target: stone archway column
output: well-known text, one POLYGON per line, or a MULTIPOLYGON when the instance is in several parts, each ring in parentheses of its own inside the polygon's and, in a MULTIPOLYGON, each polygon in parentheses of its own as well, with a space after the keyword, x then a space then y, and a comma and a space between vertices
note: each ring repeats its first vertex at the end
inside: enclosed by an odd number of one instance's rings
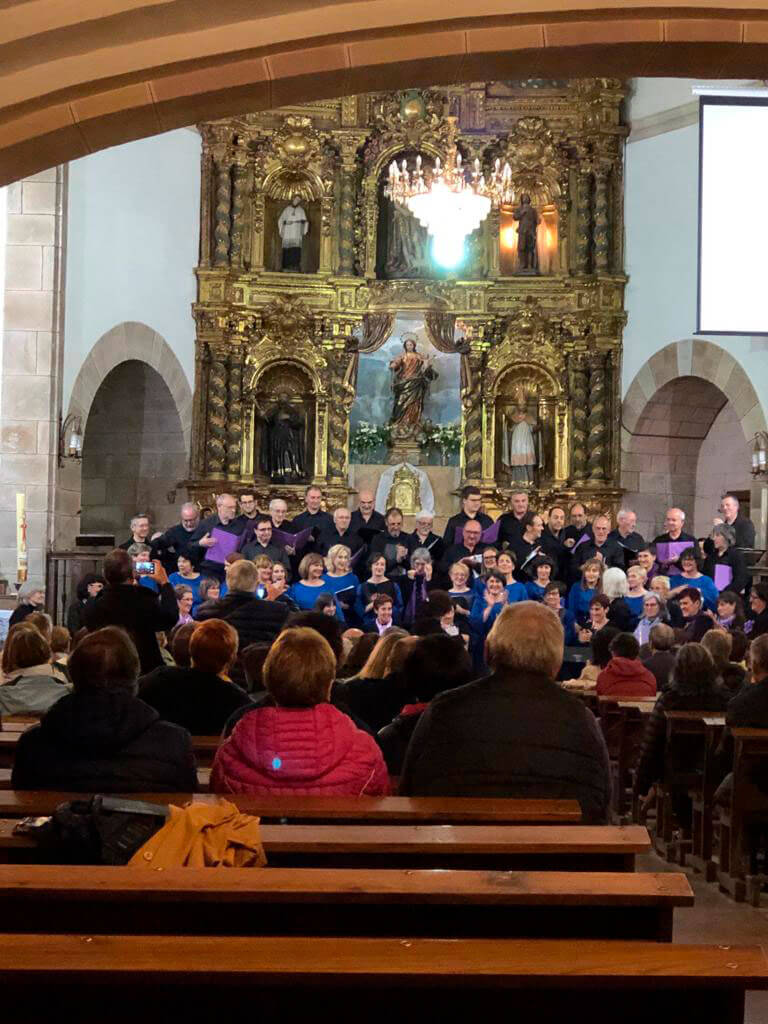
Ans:
POLYGON ((79 465, 68 462, 60 469, 57 456, 61 392, 64 256, 62 245, 67 182, 66 168, 59 166, 12 184, 8 190, 8 221, 6 243, 6 276, 3 300, 5 309, 2 348, 0 419, 0 574, 12 583, 16 580, 16 492, 25 494, 28 528, 28 568, 31 581, 44 583, 46 550, 67 545, 74 539, 80 502, 79 465))

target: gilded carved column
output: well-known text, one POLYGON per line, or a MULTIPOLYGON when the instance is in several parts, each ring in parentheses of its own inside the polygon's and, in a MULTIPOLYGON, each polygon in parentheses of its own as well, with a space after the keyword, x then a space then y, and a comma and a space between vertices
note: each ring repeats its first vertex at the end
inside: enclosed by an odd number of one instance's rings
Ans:
POLYGON ((226 354, 212 347, 208 378, 208 402, 206 460, 208 474, 214 476, 223 476, 225 471, 227 431, 226 427, 227 415, 226 411, 227 395, 227 375, 226 354))
POLYGON ((579 168, 577 176, 578 183, 576 217, 576 246, 575 273, 580 274, 588 274, 590 270, 591 224, 591 174, 589 168, 582 164, 579 168))
POLYGON ((609 230, 608 207, 608 181, 609 167, 602 165, 596 169, 595 176, 594 235, 594 268, 596 273, 607 273, 609 269, 609 230))
POLYGON ((339 217, 339 264, 338 271, 339 275, 350 276, 354 273, 354 238, 355 214, 356 145, 356 140, 345 140, 342 149, 342 156, 340 186, 339 217))
POLYGON ((589 404, 588 427, 589 432, 588 443, 588 473, 590 481, 601 482, 605 480, 605 454, 607 438, 606 406, 606 386, 605 357, 604 353, 597 353, 590 358, 589 369, 589 404))
POLYGON ((329 482, 346 484, 348 476, 348 451, 349 413, 354 400, 355 392, 349 381, 352 368, 352 357, 342 352, 335 352, 329 360, 329 364, 332 374, 330 385, 331 400, 328 406, 328 446, 327 471, 329 482))
POLYGON ((230 353, 228 361, 228 381, 226 466, 228 475, 239 477, 241 473, 242 445, 242 377, 243 371, 241 347, 236 345, 230 353))
POLYGON ((210 151, 204 141, 201 163, 201 205, 200 266, 205 269, 211 266, 211 197, 213 189, 213 162, 210 151))
POLYGON ((243 266, 243 244, 247 173, 246 158, 245 152, 239 151, 236 154, 232 174, 231 231, 231 243, 230 250, 232 266, 238 268, 243 266))
POLYGON ((464 476, 466 481, 479 482, 483 475, 482 455, 483 443, 482 379, 483 353, 473 351, 469 355, 461 356, 465 379, 461 395, 464 418, 464 436, 463 440, 464 456, 464 476))
POLYGON ((584 480, 586 476, 587 458, 587 415, 588 377, 584 354, 572 354, 570 361, 570 392, 572 407, 572 446, 571 475, 574 482, 579 482, 584 480))
POLYGON ((216 267, 229 265, 231 201, 231 174, 230 155, 228 150, 220 147, 214 152, 216 196, 214 237, 215 244, 213 262, 216 267))

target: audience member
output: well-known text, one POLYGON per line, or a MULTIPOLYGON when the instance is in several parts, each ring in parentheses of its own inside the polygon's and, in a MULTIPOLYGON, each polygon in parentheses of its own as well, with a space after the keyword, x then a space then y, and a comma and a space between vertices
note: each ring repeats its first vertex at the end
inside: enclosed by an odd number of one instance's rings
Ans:
POLYGON ((723 524, 715 524, 712 529, 711 538, 712 549, 708 552, 703 568, 705 575, 713 580, 715 589, 720 592, 727 590, 741 594, 747 589, 750 579, 743 554, 739 547, 735 546, 735 532, 733 527, 723 524))
POLYGON ((649 654, 643 660, 643 664, 655 676, 658 692, 668 689, 670 676, 677 655, 673 649, 675 644, 675 636, 674 631, 670 625, 663 623, 657 623, 651 627, 648 637, 648 644, 649 654))
POLYGON ((391 720, 403 704, 407 696, 402 687, 402 679, 393 672, 392 662, 395 649, 401 639, 408 637, 407 631, 391 626, 379 638, 364 665, 357 675, 334 685, 333 699, 364 723, 374 734, 391 720))
POLYGON ((28 624, 34 626, 46 640, 50 644, 52 639, 53 627, 52 617, 43 611, 34 611, 24 621, 28 624))
POLYGON ((722 524, 731 527, 734 532, 735 538, 734 543, 739 548, 755 549, 755 527, 751 520, 740 514, 740 505, 738 499, 733 494, 727 494, 722 498, 720 508, 721 516, 714 519, 714 525, 722 524))
POLYGON ((191 636, 198 624, 194 621, 174 627, 169 637, 169 647, 174 665, 180 668, 185 668, 190 666, 191 662, 191 657, 189 647, 191 636))
POLYGON ((747 662, 748 651, 750 643, 745 633, 742 629, 735 629, 731 631, 732 645, 731 657, 733 662, 746 666, 747 662))
POLYGON ((11 615, 9 621, 9 628, 22 622, 33 612, 43 609, 45 602, 45 593, 43 588, 38 584, 28 581, 21 584, 19 588, 17 597, 18 603, 11 615))
POLYGON ((717 625, 729 631, 743 630, 745 620, 743 604, 741 597, 731 590, 725 590, 720 592, 717 603, 717 611, 714 619, 717 625))
POLYGON ((86 574, 76 585, 76 596, 67 609, 66 625, 73 637, 83 626, 83 610, 87 602, 94 597, 103 589, 104 583, 103 577, 97 574, 86 574))
POLYGON ((385 530, 375 535, 370 543, 371 557, 375 554, 382 554, 386 560, 386 571, 388 576, 397 577, 406 573, 410 556, 413 549, 413 539, 411 535, 403 532, 403 516, 400 509, 394 507, 387 510, 385 521, 385 530))
POLYGON ((246 692, 253 694, 259 694, 264 690, 262 674, 263 666, 272 644, 264 642, 251 644, 239 652, 239 660, 243 670, 246 692))
POLYGON ((631 633, 619 633, 612 641, 610 647, 611 659, 598 676, 596 690, 597 696, 636 697, 651 697, 656 695, 657 689, 656 679, 649 669, 645 667, 639 659, 639 643, 631 633))
POLYGON ((768 584, 762 583, 756 583, 751 587, 749 599, 750 614, 745 626, 745 632, 748 632, 751 641, 768 632, 768 584))
POLYGON ((136 696, 140 662, 136 648, 124 630, 107 626, 84 637, 71 654, 68 667, 75 690, 59 699, 38 725, 26 731, 19 739, 11 783, 15 789, 53 789, 91 793, 171 792, 188 793, 197 790, 196 765, 189 733, 178 726, 161 720, 156 711, 136 696))
POLYGON ((190 558, 198 567, 204 576, 209 576, 223 582, 225 578, 226 555, 230 553, 223 545, 231 543, 236 547, 237 541, 225 541, 225 534, 239 539, 243 531, 243 524, 237 516, 237 505, 235 497, 228 493, 222 493, 216 497, 216 513, 201 522, 190 538, 187 548, 190 558))
POLYGON ((712 658, 718 678, 718 683, 730 697, 737 693, 745 683, 746 671, 744 667, 731 661, 732 637, 729 632, 719 629, 712 629, 705 634, 701 641, 702 646, 707 650, 712 658))
MULTIPOLYGON (((729 700, 717 683, 717 675, 711 656, 700 643, 690 642, 681 647, 677 653, 668 688, 660 694, 646 725, 634 785, 635 794, 645 796, 653 785, 662 779, 664 772, 664 752, 666 736, 666 723, 665 712, 673 710, 722 711, 729 700)), ((684 743, 677 746, 667 768, 692 771, 696 769, 696 763, 691 763, 691 747, 684 743)), ((678 807, 678 813, 683 809, 678 807)))
POLYGON ((358 675, 363 668, 379 639, 378 633, 363 633, 354 640, 348 653, 344 659, 339 672, 340 678, 344 680, 358 675))
POLYGON ((381 593, 389 595, 393 602, 393 612, 395 621, 399 621, 403 608, 401 592, 397 583, 389 579, 386 573, 387 560, 383 553, 372 553, 368 561, 370 577, 358 587, 355 609, 358 621, 362 623, 363 630, 369 628, 373 625, 374 614, 373 605, 373 599, 375 595, 381 593))
POLYGON ((685 644, 693 642, 699 643, 706 632, 715 627, 712 618, 703 611, 701 591, 695 587, 685 587, 678 595, 679 606, 683 616, 684 627, 680 631, 680 641, 685 644))
POLYGON ((189 644, 191 668, 167 667, 158 669, 139 680, 139 697, 158 712, 162 720, 174 723, 186 729, 193 735, 215 735, 220 733, 231 714, 239 708, 251 704, 248 694, 229 679, 229 671, 238 654, 238 634, 230 624, 218 619, 211 619, 195 624, 189 644))
POLYGON ((589 660, 584 666, 578 680, 580 683, 596 685, 600 673, 607 665, 611 658, 610 646, 614 638, 619 635, 619 630, 609 625, 606 625, 592 634, 590 654, 589 660))
POLYGON ((608 618, 611 624, 615 626, 622 632, 633 632, 639 618, 633 614, 626 600, 629 588, 626 575, 621 568, 612 567, 605 570, 602 579, 603 594, 610 599, 610 606, 608 610, 608 618))
POLYGON ((568 608, 574 616, 578 626, 585 626, 590 617, 590 608, 593 598, 601 592, 602 584, 603 562, 598 559, 592 559, 585 562, 581 567, 581 579, 570 587, 568 598, 568 608))
POLYGON ((679 559, 680 571, 670 574, 670 598, 676 598, 686 589, 693 587, 701 591, 704 609, 712 611, 716 609, 718 590, 712 579, 699 571, 698 562, 695 549, 689 548, 680 553, 679 559))
POLYGON ((726 721, 728 728, 768 728, 768 636, 764 634, 752 642, 749 653, 750 667, 750 680, 730 701, 727 706, 726 721))
POLYGON ((54 669, 62 672, 69 682, 68 672, 66 668, 71 647, 71 638, 69 630, 65 627, 61 626, 55 626, 52 630, 52 634, 50 642, 51 652, 51 664, 54 669))
MULTIPOLYGON (((472 662, 460 639, 438 634, 419 638, 408 651, 400 673, 403 680, 403 690, 408 701, 390 723, 379 730, 378 738, 390 775, 399 776, 411 737, 422 713, 437 694, 460 687, 469 682, 472 677, 472 662)), ((406 644, 407 640, 401 640, 397 646, 397 651, 406 644)))
POLYGON ((3 681, 0 687, 0 715, 41 715, 69 692, 66 681, 60 672, 55 671, 51 663, 52 654, 49 642, 34 625, 24 621, 10 628, 2 652, 3 681))
POLYGON ((460 496, 462 509, 448 519, 445 529, 443 539, 446 548, 450 548, 459 542, 458 535, 468 521, 475 521, 480 525, 481 533, 493 525, 493 521, 490 516, 481 511, 482 501, 482 495, 480 489, 474 485, 467 485, 462 488, 460 496))
POLYGON ((83 607, 83 622, 90 632, 108 626, 119 626, 126 630, 137 648, 142 673, 146 673, 164 664, 156 636, 160 632, 171 630, 177 623, 179 614, 175 593, 159 560, 155 560, 151 577, 157 584, 160 592, 156 595, 144 587, 138 586, 133 562, 127 551, 117 548, 105 555, 103 571, 106 587, 83 607))
POLYGON ((193 621, 192 616, 192 611, 194 603, 194 594, 191 588, 180 584, 174 587, 174 591, 176 598, 178 609, 178 620, 176 625, 182 625, 193 621))
POLYGON ((212 788, 218 792, 262 793, 281 794, 290 793, 340 795, 383 795, 389 791, 386 767, 375 739, 356 727, 349 717, 328 702, 336 670, 336 658, 328 642, 311 628, 290 628, 279 635, 265 661, 263 671, 264 684, 272 702, 249 711, 240 718, 230 735, 217 750, 212 773, 212 788))
POLYGON ((330 529, 334 525, 331 515, 322 508, 323 497, 321 489, 315 485, 309 485, 305 491, 304 501, 305 509, 292 520, 291 526, 294 533, 311 528, 316 536, 330 529))
POLYGON ((611 786, 607 749, 594 717, 579 700, 554 683, 563 659, 563 630, 552 610, 531 601, 510 605, 497 620, 487 640, 487 660, 493 674, 434 698, 417 723, 405 758, 399 791, 404 795, 555 798, 580 800, 584 822, 605 823, 608 817, 611 786))
MULTIPOLYGON (((283 626, 289 613, 288 607, 280 602, 256 598, 257 568, 248 560, 242 559, 228 566, 227 571, 228 592, 225 597, 202 604, 196 612, 196 620, 221 619, 233 626, 239 637, 239 651, 254 643, 273 641, 283 626)), ((245 681, 242 666, 238 658, 232 666, 231 673, 233 681, 242 687, 245 681)))

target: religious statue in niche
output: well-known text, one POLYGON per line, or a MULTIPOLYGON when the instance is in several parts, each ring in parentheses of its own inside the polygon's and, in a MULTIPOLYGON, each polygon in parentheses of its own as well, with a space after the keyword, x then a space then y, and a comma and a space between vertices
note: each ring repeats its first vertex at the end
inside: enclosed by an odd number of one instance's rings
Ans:
POLYGON ((297 483, 306 479, 306 427, 302 411, 294 407, 287 391, 278 392, 276 404, 264 415, 260 416, 262 427, 260 451, 261 470, 275 483, 297 483))
POLYGON ((403 353, 390 361, 389 368, 393 373, 391 386, 394 400, 390 421, 395 436, 400 438, 413 437, 418 433, 423 416, 424 406, 431 382, 437 379, 438 375, 432 365, 432 356, 423 356, 417 351, 416 340, 414 335, 403 335, 401 339, 403 346, 403 353))
POLYGON ((305 211, 298 195, 294 195, 289 205, 284 208, 278 219, 278 232, 280 236, 282 249, 282 257, 281 266, 282 270, 301 272, 301 265, 302 247, 309 228, 309 222, 305 211))
POLYGON ((532 205, 530 195, 523 193, 520 198, 520 205, 513 211, 513 219, 518 222, 517 272, 538 273, 539 269, 539 260, 537 242, 537 231, 541 218, 536 208, 532 205))
POLYGON ((536 482, 536 471, 541 468, 540 428, 535 400, 526 395, 522 388, 516 388, 514 395, 514 403, 505 409, 502 415, 502 449, 501 458, 503 466, 508 470, 511 483, 532 487, 536 482))

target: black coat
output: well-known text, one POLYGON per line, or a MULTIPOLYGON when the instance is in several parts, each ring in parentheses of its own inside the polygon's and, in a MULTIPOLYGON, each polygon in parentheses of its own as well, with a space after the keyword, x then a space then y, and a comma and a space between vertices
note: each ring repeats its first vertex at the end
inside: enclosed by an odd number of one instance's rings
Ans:
POLYGON ((11 783, 15 789, 45 789, 97 793, 193 792, 197 789, 196 766, 189 732, 176 725, 161 721, 156 711, 141 700, 123 691, 98 690, 87 693, 74 693, 61 698, 46 714, 39 725, 28 730, 19 738, 11 783))
POLYGON ((574 569, 579 570, 587 561, 596 557, 598 553, 602 555, 604 567, 609 568, 614 567, 624 569, 625 565, 625 558, 624 551, 615 540, 607 538, 601 547, 594 541, 586 541, 577 548, 574 557, 574 569))
MULTIPOLYGON (((318 553, 325 557, 332 546, 339 545, 345 545, 349 550, 352 556, 364 546, 362 539, 350 528, 341 535, 334 523, 332 526, 322 531, 317 538, 315 548, 318 553)), ((365 559, 362 554, 356 564, 365 559)))
POLYGON ((644 666, 654 675, 657 683, 657 688, 659 693, 669 688, 670 682, 670 674, 675 663, 676 659, 676 653, 671 650, 664 650, 662 651, 656 651, 643 661, 644 666))
POLYGON ((32 613, 43 610, 29 603, 23 602, 16 607, 9 619, 8 629, 13 626, 24 621, 32 613))
POLYGON ((199 540, 214 529, 239 537, 243 534, 244 526, 239 516, 226 524, 221 522, 218 514, 213 514, 201 522, 188 541, 188 548, 189 556, 203 576, 211 577, 223 581, 225 577, 225 564, 208 560, 208 548, 201 546, 199 540))
POLYGON ((333 690, 333 703, 339 703, 357 719, 361 719, 374 734, 391 721, 404 704, 408 693, 403 679, 398 674, 391 674, 382 679, 352 677, 347 680, 335 682, 333 690))
POLYGON ((514 543, 520 539, 523 532, 522 519, 516 517, 513 512, 509 511, 502 514, 498 519, 499 525, 498 546, 514 546, 514 543))
POLYGON ((624 632, 633 632, 637 625, 638 617, 634 615, 629 605, 625 599, 621 597, 617 597, 612 600, 607 613, 609 624, 624 632))
POLYGON ((387 562, 386 571, 387 575, 397 574, 396 569, 407 571, 410 567, 410 556, 414 548, 413 535, 401 531, 395 538, 387 530, 374 536, 370 545, 370 554, 383 554, 387 562), (401 560, 397 560, 396 549, 398 545, 406 549, 406 554, 401 560))
MULTIPOLYGON (((493 519, 486 514, 481 512, 473 517, 468 516, 463 510, 449 518, 444 532, 443 539, 446 546, 449 547, 457 543, 456 536, 456 531, 462 529, 465 524, 472 518, 479 523, 484 531, 493 525, 493 519)), ((459 538, 461 541, 461 534, 459 538)))
MULTIPOLYGON (((253 592, 231 591, 222 598, 212 601, 207 601, 198 607, 194 616, 197 621, 203 621, 214 618, 222 619, 230 624, 237 631, 239 639, 239 653, 252 643, 271 643, 281 631, 291 610, 287 604, 279 601, 270 601, 257 598, 253 592)), ((239 658, 231 668, 232 681, 241 686, 245 685, 245 676, 239 658)))
POLYGON ((578 699, 541 674, 501 671, 435 697, 415 729, 404 763, 399 792, 403 795, 543 798, 579 799, 585 823, 605 823, 608 817, 611 785, 607 748, 593 715, 578 699))
POLYGON ((737 548, 731 547, 718 556, 713 550, 705 559, 702 572, 715 581, 715 572, 716 566, 721 565, 730 568, 732 573, 732 582, 725 587, 721 587, 718 589, 733 591, 741 596, 750 584, 750 576, 747 571, 743 553, 737 548))
POLYGON ((244 558, 253 561, 258 557, 263 555, 269 558, 273 563, 278 562, 282 564, 288 573, 291 571, 291 563, 290 558, 283 547, 279 544, 273 543, 263 546, 255 538, 246 544, 241 548, 241 552, 244 558))
POLYGON ((482 575, 482 564, 481 555, 486 546, 481 542, 477 544, 472 552, 462 543, 450 545, 445 550, 439 567, 441 572, 445 575, 447 575, 452 565, 465 559, 473 559, 472 570, 476 576, 482 575))
POLYGON ((253 704, 247 693, 234 683, 226 681, 211 673, 194 668, 179 668, 172 665, 158 669, 139 680, 140 698, 155 709, 163 720, 174 723, 186 729, 193 735, 219 735, 232 712, 241 707, 253 704))
POLYGON ((386 527, 385 515, 375 510, 371 514, 370 518, 365 521, 359 508, 352 511, 350 525, 350 530, 357 533, 362 529, 384 531, 386 527))
POLYGON ((199 546, 194 554, 189 548, 191 540, 196 531, 185 529, 182 524, 178 523, 166 530, 162 535, 151 542, 151 548, 153 555, 161 560, 168 573, 177 571, 178 557, 182 555, 194 563, 199 560, 200 550, 199 546))
POLYGON ((384 756, 389 774, 393 776, 400 775, 411 738, 426 705, 413 705, 409 708, 404 708, 390 723, 378 731, 377 740, 384 756))
POLYGON ((333 518, 329 513, 321 510, 316 513, 311 513, 305 509, 302 513, 298 514, 291 522, 291 532, 297 533, 308 528, 314 528, 317 534, 330 529, 334 526, 333 518))
POLYGON ((108 626, 118 626, 126 629, 136 645, 140 660, 141 672, 145 674, 162 665, 163 661, 155 633, 172 630, 179 618, 178 606, 173 586, 169 583, 161 586, 158 594, 143 586, 130 584, 108 585, 94 598, 86 603, 83 609, 83 623, 90 632, 108 626))

